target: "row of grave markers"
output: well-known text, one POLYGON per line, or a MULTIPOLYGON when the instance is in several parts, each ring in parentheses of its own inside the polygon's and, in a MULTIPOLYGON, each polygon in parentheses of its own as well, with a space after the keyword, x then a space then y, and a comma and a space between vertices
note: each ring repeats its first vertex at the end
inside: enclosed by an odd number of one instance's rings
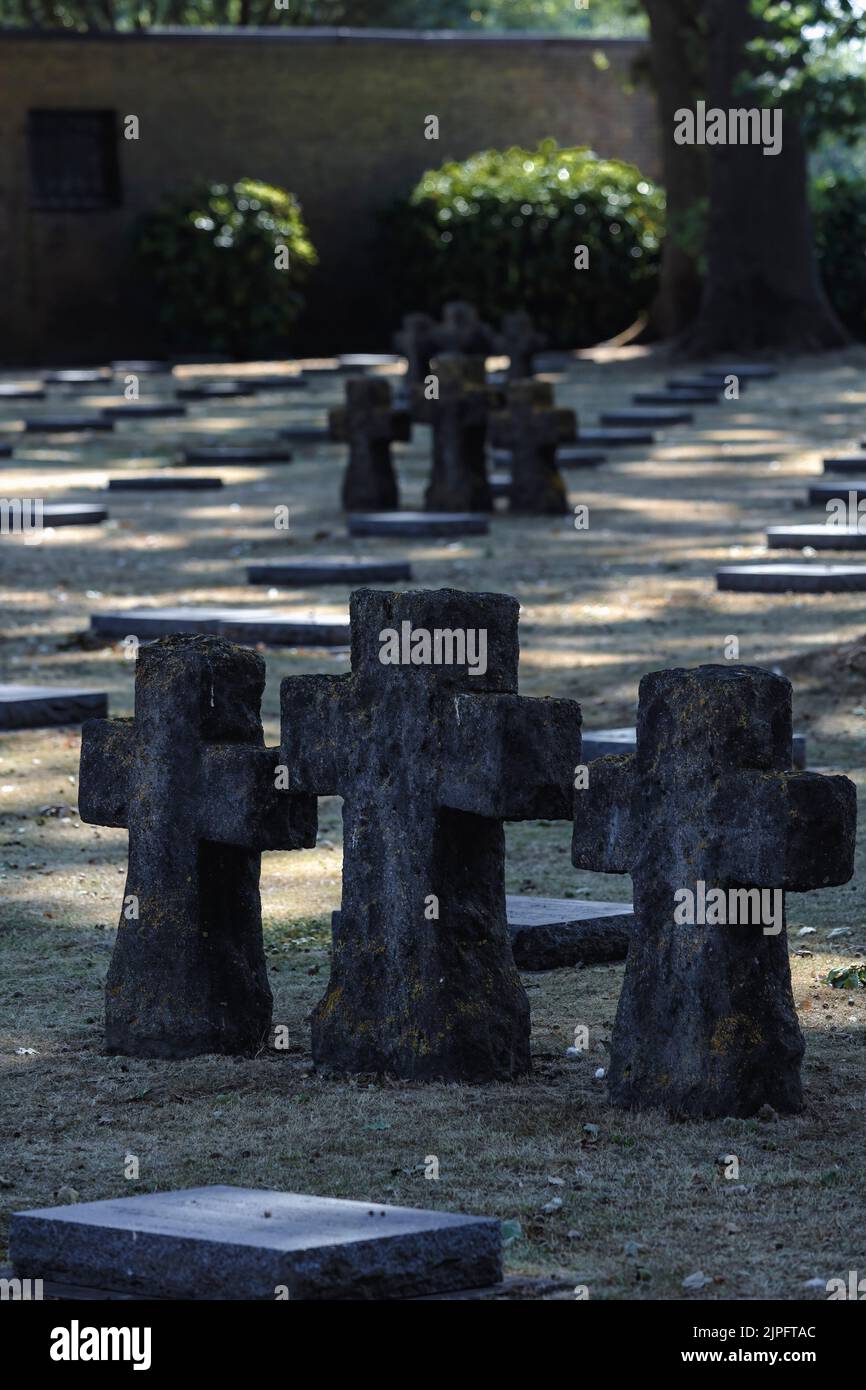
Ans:
POLYGON ((799 1106, 802 1044, 792 1000, 784 929, 767 933, 753 923, 700 931, 672 926, 674 893, 692 884, 801 891, 846 882, 853 872, 855 790, 847 778, 792 771, 791 685, 781 676, 740 666, 654 673, 641 682, 636 753, 581 764, 580 708, 574 701, 526 699, 517 692, 517 601, 450 590, 406 592, 359 590, 352 595, 352 674, 291 677, 282 682, 282 747, 265 749, 258 712, 265 674, 262 658, 214 637, 173 637, 141 649, 137 665, 135 722, 91 721, 84 725, 80 785, 81 819, 130 829, 129 870, 125 899, 137 903, 137 916, 121 919, 105 997, 108 1049, 151 1057, 258 1051, 272 1024, 257 899, 261 851, 315 844, 316 796, 342 795, 344 823, 343 893, 328 990, 313 1013, 312 1050, 315 1063, 339 1071, 470 1081, 514 1078, 529 1069, 529 1012, 509 945, 504 889, 503 821, 574 820, 573 858, 577 868, 632 875, 635 925, 611 1049, 610 1098, 628 1106, 657 1105, 692 1116, 753 1114, 764 1103, 786 1112, 799 1106), (418 632, 486 631, 487 668, 381 663, 381 634, 405 623, 418 632))
MULTIPOLYGON (((258 884, 260 852, 315 844, 317 795, 342 794, 346 835, 342 910, 335 918, 332 977, 313 1018, 312 1055, 325 1068, 468 1080, 514 1077, 528 1068, 529 1009, 515 968, 547 968, 577 948, 537 902, 504 899, 502 821, 539 818, 573 820, 573 861, 578 868, 633 875, 634 926, 628 905, 601 905, 578 950, 628 962, 613 1038, 609 1089, 617 1105, 660 1105, 689 1116, 751 1114, 766 1102, 785 1112, 799 1108, 802 1042, 792 1001, 784 929, 767 935, 755 922, 682 932, 670 921, 673 896, 687 883, 802 891, 847 881, 853 871, 854 789, 846 778, 792 772, 791 690, 784 678, 738 666, 654 673, 641 684, 636 752, 593 762, 587 785, 575 790, 574 770, 593 755, 581 744, 579 707, 573 702, 528 700, 517 695, 517 603, 500 595, 360 592, 352 597, 352 675, 289 678, 282 686, 282 747, 265 749, 258 714, 265 669, 261 659, 214 636, 168 637, 138 654, 135 721, 85 725, 81 775, 82 818, 130 828, 129 874, 123 903, 137 902, 136 916, 122 916, 106 994, 109 1048, 151 1057, 257 1050, 270 1032, 270 997, 262 952, 258 884), (377 660, 376 633, 408 622, 412 628, 486 629, 490 659, 482 681, 461 669, 384 666, 377 660)), ((494 1221, 285 1194, 211 1187, 16 1215, 10 1243, 16 1270, 80 1286, 152 1294, 169 1297, 407 1297, 493 1284, 501 1278, 500 1230, 494 1221)), ((387 561, 367 578, 391 582, 387 561)), ((214 631, 243 634, 216 616, 214 631)))

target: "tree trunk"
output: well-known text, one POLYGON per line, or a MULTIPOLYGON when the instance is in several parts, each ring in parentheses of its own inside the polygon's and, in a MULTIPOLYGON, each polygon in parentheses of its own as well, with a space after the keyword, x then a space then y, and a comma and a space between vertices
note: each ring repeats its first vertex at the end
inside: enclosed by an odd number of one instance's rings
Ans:
POLYGON ((660 288, 650 311, 650 333, 667 339, 682 333, 695 319, 701 302, 702 280, 699 262, 703 248, 700 235, 700 218, 708 193, 706 148, 694 146, 679 146, 674 142, 675 114, 680 108, 693 108, 702 91, 703 53, 700 31, 702 0, 695 6, 695 0, 642 0, 650 25, 651 64, 662 136, 663 180, 667 198, 667 235, 663 246, 660 288))
MULTIPOLYGON (((828 302, 818 275, 807 189, 807 160, 802 128, 796 114, 784 112, 782 150, 774 156, 765 156, 761 144, 708 146, 710 173, 710 215, 707 244, 708 265, 703 297, 697 320, 678 346, 693 357, 719 352, 746 353, 763 350, 805 352, 844 346, 848 337, 828 302)), ((760 104, 741 79, 747 68, 746 46, 756 31, 749 0, 705 0, 709 28, 707 106, 727 110, 760 104)))

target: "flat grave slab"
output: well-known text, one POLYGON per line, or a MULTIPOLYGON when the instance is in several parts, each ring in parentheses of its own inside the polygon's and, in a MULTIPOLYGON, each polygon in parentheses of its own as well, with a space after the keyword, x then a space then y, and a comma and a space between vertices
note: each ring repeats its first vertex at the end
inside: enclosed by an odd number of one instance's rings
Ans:
POLYGON ((717 588, 722 591, 791 593, 832 593, 862 591, 866 590, 866 565, 827 565, 805 564, 767 564, 724 567, 717 572, 717 588))
MULTIPOLYGON (((634 917, 632 904, 520 895, 506 895, 507 922, 513 957, 519 970, 537 971, 625 960, 634 917)), ((341 912, 336 910, 332 915, 332 928, 336 931, 339 927, 341 912)))
POLYGON ((349 623, 292 615, 276 610, 187 606, 189 607, 128 609, 91 614, 90 622, 91 632, 107 636, 155 638, 176 633, 192 633, 222 636, 244 645, 253 645, 260 642, 268 645, 333 647, 349 645, 349 623))
POLYGON ((456 513, 406 511, 379 513, 352 513, 346 518, 349 535, 370 536, 400 536, 437 537, 487 534, 489 527, 489 516, 485 513, 456 513))
POLYGON ((247 395, 255 394, 255 388, 244 383, 233 381, 220 381, 183 385, 179 385, 176 389, 176 395, 179 400, 213 400, 230 399, 247 395))
POLYGON ((866 497, 866 481, 863 477, 855 478, 846 477, 837 481, 815 482, 810 484, 808 490, 808 501, 810 505, 823 505, 828 501, 841 498, 847 502, 850 493, 855 493, 857 502, 866 497))
POLYGON ((182 475, 160 474, 110 478, 106 487, 111 491, 200 491, 220 489, 224 486, 222 479, 197 475, 182 475))
POLYGON ((129 402, 101 408, 101 414, 106 418, 119 421, 126 419, 132 420, 154 418, 178 418, 186 415, 187 407, 183 404, 167 402, 163 403, 129 402))
POLYGON ((332 442, 329 430, 324 426, 293 425, 282 428, 278 431, 280 437, 298 443, 313 443, 332 442))
POLYGON ((625 960, 634 919, 633 904, 509 895, 505 901, 513 956, 518 969, 532 971, 625 960))
POLYGON ((108 432, 114 428, 114 421, 101 415, 73 415, 50 416, 28 418, 24 422, 25 432, 38 433, 108 432))
MULTIPOLYGON (((597 449, 575 446, 560 446, 556 451, 556 463, 559 468, 595 467, 606 462, 606 455, 597 449)), ((490 451, 491 460, 495 468, 510 468, 512 459, 512 450, 504 448, 495 448, 490 451)))
POLYGON ((411 565, 405 561, 395 561, 360 559, 349 557, 304 557, 290 561, 277 561, 253 564, 247 567, 248 582, 252 584, 278 584, 299 585, 324 584, 410 581, 412 577, 411 565))
POLYGON ((861 477, 866 476, 866 453, 857 452, 853 453, 830 456, 823 459, 823 471, 827 473, 850 474, 861 477))
POLYGON ((353 354, 341 354, 338 359, 339 367, 351 370, 375 369, 380 367, 397 365, 405 360, 401 355, 390 353, 379 354, 371 353, 357 353, 353 354))
POLYGON ((105 368, 97 368, 93 369, 70 369, 50 370, 42 373, 42 381, 47 384, 68 385, 95 385, 103 383, 109 379, 111 373, 105 368))
POLYGON ((245 377, 239 379, 238 384, 245 386, 257 393, 262 392, 303 390, 308 388, 309 384, 301 374, 284 375, 274 374, 245 377))
POLYGON ((181 462, 187 464, 226 463, 246 463, 291 462, 293 456, 290 448, 285 445, 274 444, 270 445, 218 445, 189 448, 182 451, 181 462))
POLYGON ((651 426, 664 427, 692 423, 694 418, 693 413, 686 409, 657 407, 633 407, 604 412, 600 418, 602 426, 651 426))
POLYGON ((733 363, 717 364, 702 370, 700 374, 704 376, 720 376, 725 377, 733 375, 748 380, 768 380, 776 378, 779 374, 778 369, 765 364, 733 363))
POLYGON ((719 393, 712 389, 694 389, 673 389, 639 392, 634 394, 632 399, 636 406, 664 407, 668 406, 711 405, 719 403, 719 393))
POLYGON ((170 374, 172 370, 171 362, 155 359, 118 359, 110 363, 111 370, 118 375, 132 374, 137 375, 147 375, 170 374))
POLYGON ((654 435, 650 430, 631 428, 593 428, 589 429, 579 429, 577 443, 580 448, 622 448, 651 445, 656 441, 654 435))
POLYGON ((0 404, 6 400, 18 401, 23 400, 41 400, 46 398, 46 392, 43 387, 32 387, 7 383, 0 383, 0 404))
POLYGON ((561 469, 588 467, 594 467, 606 463, 606 455, 598 449, 576 446, 562 446, 556 450, 556 464, 561 469))
MULTIPOLYGON (((636 753, 636 728, 632 726, 598 731, 584 731, 582 737, 582 760, 587 763, 598 757, 636 753)), ((805 767, 806 751, 806 740, 804 735, 793 733, 793 766, 799 768, 805 767)))
POLYGON ((106 693, 91 689, 74 687, 0 684, 0 730, 8 730, 78 724, 89 718, 106 718, 108 710, 108 697, 106 693))
POLYGON ((305 376, 311 378, 325 378, 343 375, 358 370, 358 368, 344 365, 336 359, 330 362, 322 362, 311 365, 305 365, 302 370, 305 376))
POLYGON ((805 524, 770 527, 766 530, 767 544, 769 548, 780 548, 795 549, 807 547, 829 550, 849 550, 866 548, 866 531, 860 531, 856 525, 836 525, 805 524))
MULTIPOLYGON (((669 378, 667 384, 670 390, 681 392, 687 392, 691 391, 704 392, 710 391, 717 396, 721 394, 727 383, 727 378, 724 373, 714 373, 708 371, 705 375, 692 377, 669 378)), ((740 386, 741 392, 747 390, 747 383, 741 381, 740 386)))
POLYGON ((52 504, 43 505, 43 523, 45 527, 54 527, 94 525, 104 522, 109 516, 107 509, 101 505, 72 503, 52 504))
POLYGON ((501 1227, 495 1219, 274 1191, 210 1185, 181 1191, 148 1194, 14 1213, 10 1232, 10 1257, 17 1277, 35 1278, 129 1294, 142 1298, 213 1300, 274 1300, 283 1286, 290 1301, 405 1298, 494 1284, 501 1280, 501 1227))

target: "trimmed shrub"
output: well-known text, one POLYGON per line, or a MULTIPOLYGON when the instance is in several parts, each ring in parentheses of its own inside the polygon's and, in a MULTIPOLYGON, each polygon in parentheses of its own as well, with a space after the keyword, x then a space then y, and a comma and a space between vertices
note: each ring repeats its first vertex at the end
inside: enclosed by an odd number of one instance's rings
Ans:
POLYGON ((384 213, 383 229, 393 321, 409 309, 437 313, 445 301, 464 298, 476 305, 483 318, 498 325, 504 312, 525 307, 555 346, 586 346, 614 335, 630 325, 652 299, 657 282, 665 207, 664 193, 632 165, 601 159, 587 148, 561 148, 547 140, 536 149, 488 150, 424 174, 409 198, 384 213), (589 269, 575 269, 576 247, 587 247, 589 269))
POLYGON ((179 353, 201 352, 251 358, 285 354, 304 300, 300 290, 317 258, 304 224, 300 206, 291 193, 251 179, 242 179, 232 185, 216 184, 201 187, 142 218, 135 233, 135 255, 170 348, 179 353))
POLYGON ((811 185, 816 247, 822 279, 830 301, 848 331, 857 339, 866 340, 866 180, 853 175, 839 175, 830 173, 817 178, 811 185))

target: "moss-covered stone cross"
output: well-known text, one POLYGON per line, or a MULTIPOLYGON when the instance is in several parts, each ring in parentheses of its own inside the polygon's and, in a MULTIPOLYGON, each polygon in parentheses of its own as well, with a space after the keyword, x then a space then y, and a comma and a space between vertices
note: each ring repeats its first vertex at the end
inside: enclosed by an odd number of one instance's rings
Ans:
POLYGON ((129 828, 129 853, 124 905, 106 987, 106 1045, 109 1052, 152 1057, 184 1057, 208 1052, 242 1054, 256 1052, 267 1039, 272 1005, 262 942, 259 885, 261 851, 312 847, 316 837, 316 802, 312 796, 288 796, 276 788, 279 751, 265 747, 259 711, 265 680, 264 660, 255 653, 210 636, 171 636, 140 648, 136 664, 135 719, 90 720, 83 725, 79 805, 82 820, 94 824, 129 828))
POLYGON ((333 439, 349 443, 349 456, 343 479, 341 498, 344 511, 383 511, 396 509, 399 504, 398 483, 391 456, 391 443, 398 440, 405 442, 411 438, 411 419, 408 411, 394 408, 387 379, 374 377, 349 378, 345 384, 345 404, 329 411, 329 431, 333 439))
POLYGON ((567 489, 555 462, 558 444, 573 440, 576 434, 576 418, 574 410, 554 407, 553 387, 549 384, 530 380, 509 383, 506 394, 506 408, 491 415, 489 423, 491 444, 510 450, 512 478, 509 496, 509 508, 512 512, 528 514, 565 514, 568 510, 567 489))
POLYGON ((342 796, 344 839, 342 907, 327 992, 313 1013, 313 1060, 340 1072, 390 1073, 405 1078, 476 1082, 516 1077, 529 1069, 529 1008, 510 950, 505 913, 503 821, 571 817, 572 785, 580 754, 580 709, 572 700, 528 699, 518 696, 517 601, 506 596, 445 590, 399 593, 361 589, 351 595, 352 674, 289 677, 282 682, 283 756, 291 788, 297 793, 342 796), (485 670, 470 674, 470 662, 434 664, 435 650, 476 653, 484 631, 485 670))
POLYGON ((608 1089, 613 1103, 628 1108, 660 1107, 688 1117, 749 1116, 766 1104, 778 1111, 795 1112, 801 1105, 800 1065, 804 1046, 793 1001, 782 895, 845 883, 852 876, 856 811, 855 787, 847 778, 792 771, 792 691, 785 677, 742 665, 653 672, 641 680, 635 755, 598 758, 589 764, 587 788, 576 791, 573 861, 581 869, 632 875, 635 922, 612 1039, 608 1089), (706 911, 710 892, 720 905, 706 911), (779 890, 777 900, 757 890, 779 890))

